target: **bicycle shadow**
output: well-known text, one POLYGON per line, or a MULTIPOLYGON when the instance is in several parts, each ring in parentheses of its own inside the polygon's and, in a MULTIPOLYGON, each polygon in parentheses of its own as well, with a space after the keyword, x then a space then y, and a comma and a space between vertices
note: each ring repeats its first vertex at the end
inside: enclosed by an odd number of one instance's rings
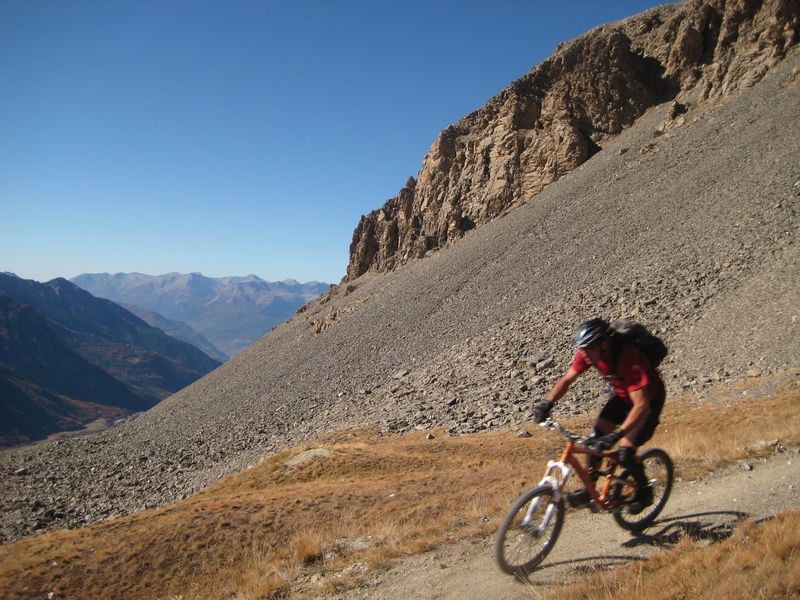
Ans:
POLYGON ((709 511, 707 512, 680 515, 658 520, 648 530, 661 526, 657 531, 650 533, 644 531, 632 532, 633 538, 623 543, 622 547, 631 548, 644 545, 656 546, 661 548, 672 546, 687 537, 695 541, 702 542, 715 543, 727 539, 734 533, 737 522, 750 516, 748 513, 740 511, 709 511), (723 517, 722 523, 718 517, 723 517))
POLYGON ((533 579, 538 575, 546 574, 549 570, 557 570, 563 567, 571 567, 576 573, 588 573, 599 570, 608 570, 627 565, 639 561, 647 561, 646 557, 627 555, 603 554, 557 561, 549 562, 536 568, 526 575, 517 574, 514 579, 519 583, 539 588, 544 587, 556 587, 563 583, 562 579, 545 580, 533 579))
POLYGON ((596 570, 600 570, 638 561, 647 561, 646 557, 627 555, 623 555, 601 554, 603 555, 588 556, 566 560, 556 561, 548 563, 538 568, 535 572, 543 571, 564 566, 573 566, 575 570, 585 572, 596 570), (581 563, 590 563, 590 565, 584 565, 581 563))
MULTIPOLYGON (((654 533, 632 532, 633 537, 620 545, 629 548, 645 545, 661 548, 667 548, 675 545, 682 539, 688 537, 696 541, 710 544, 725 540, 733 534, 738 522, 749 517, 748 513, 740 511, 710 511, 706 512, 681 515, 660 519, 648 528, 654 533)), ((580 573, 611 569, 641 561, 646 561, 650 557, 625 554, 601 554, 544 563, 526 576, 517 576, 518 582, 539 587, 557 585, 556 581, 533 581, 534 577, 560 568, 571 567, 573 571, 580 573)))

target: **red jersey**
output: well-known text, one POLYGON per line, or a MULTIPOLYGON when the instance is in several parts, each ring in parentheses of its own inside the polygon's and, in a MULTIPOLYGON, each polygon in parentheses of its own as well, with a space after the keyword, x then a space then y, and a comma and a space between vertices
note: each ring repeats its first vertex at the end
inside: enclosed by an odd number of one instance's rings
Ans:
POLYGON ((651 366, 646 356, 634 344, 626 344, 621 348, 617 362, 616 372, 612 370, 611 365, 602 359, 595 365, 591 365, 583 349, 578 350, 571 366, 579 375, 591 366, 595 366, 612 388, 615 394, 630 401, 630 392, 647 387, 659 380, 658 374, 651 366))

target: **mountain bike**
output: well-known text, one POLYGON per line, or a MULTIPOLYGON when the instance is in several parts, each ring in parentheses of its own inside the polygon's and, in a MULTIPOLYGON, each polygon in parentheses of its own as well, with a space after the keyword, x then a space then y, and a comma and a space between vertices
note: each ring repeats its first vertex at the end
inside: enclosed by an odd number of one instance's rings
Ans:
POLYGON ((544 560, 555 544, 563 526, 567 496, 573 506, 587 506, 594 512, 610 512, 619 526, 630 531, 641 531, 652 524, 664 508, 672 488, 674 473, 673 461, 666 452, 657 448, 651 448, 639 454, 637 458, 643 463, 653 495, 653 503, 640 512, 632 511, 631 504, 639 487, 626 470, 617 473, 619 465, 616 451, 599 450, 591 446, 591 438, 570 432, 549 418, 541 425, 562 434, 568 440, 559 460, 548 462, 545 476, 537 486, 522 494, 513 504, 501 523, 495 542, 495 559, 502 571, 512 575, 526 577, 544 560), (590 473, 576 457, 583 454, 600 457, 600 464, 595 473, 590 473), (565 486, 574 471, 584 487, 566 495, 565 486))

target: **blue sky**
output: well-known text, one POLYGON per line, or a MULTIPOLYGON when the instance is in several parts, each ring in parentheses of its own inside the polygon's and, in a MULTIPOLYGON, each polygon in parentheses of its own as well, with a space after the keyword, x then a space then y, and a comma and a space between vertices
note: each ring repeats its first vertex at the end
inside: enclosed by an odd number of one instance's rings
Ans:
POLYGON ((41 281, 88 272, 198 272, 215 277, 253 273, 270 281, 288 278, 337 282, 345 273, 352 233, 361 215, 382 206, 418 169, 437 133, 473 110, 550 55, 557 45, 601 24, 629 16, 661 3, 644 1, 597 2, 473 1, 273 1, 73 0, 0 0, 0 270, 41 281))

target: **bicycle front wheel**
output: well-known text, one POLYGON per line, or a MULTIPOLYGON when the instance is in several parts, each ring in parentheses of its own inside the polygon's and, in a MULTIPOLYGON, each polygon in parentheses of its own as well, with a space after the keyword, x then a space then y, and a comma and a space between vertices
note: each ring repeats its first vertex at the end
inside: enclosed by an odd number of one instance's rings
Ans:
POLYGON ((525 493, 516 500, 506 515, 498 531, 495 543, 495 559, 501 570, 511 575, 525 577, 537 567, 552 549, 561 531, 564 517, 564 500, 555 501, 552 488, 546 485, 540 485, 525 493))
MULTIPOLYGON (((639 457, 644 467, 646 475, 653 493, 653 503, 638 514, 632 514, 627 506, 622 506, 613 516, 618 525, 624 529, 631 531, 640 531, 650 526, 661 512, 669 497, 673 483, 674 469, 672 461, 666 452, 657 448, 652 448, 642 453, 639 457)), ((625 501, 629 501, 634 497, 637 485, 626 471, 620 476, 628 481, 615 484, 614 491, 615 496, 625 501)))

